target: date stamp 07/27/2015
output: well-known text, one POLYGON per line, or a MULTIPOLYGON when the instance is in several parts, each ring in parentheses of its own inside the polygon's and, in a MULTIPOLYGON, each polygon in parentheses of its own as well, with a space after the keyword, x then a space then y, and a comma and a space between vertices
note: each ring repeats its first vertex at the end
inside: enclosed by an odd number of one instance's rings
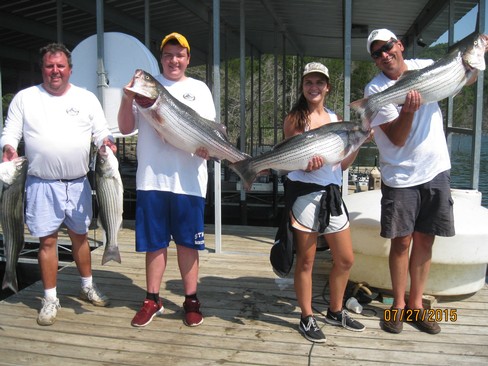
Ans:
POLYGON ((447 322, 456 322, 458 317, 457 310, 458 309, 400 309, 390 308, 392 309, 384 309, 384 321, 395 321, 397 318, 399 321, 410 322, 424 321, 447 322))

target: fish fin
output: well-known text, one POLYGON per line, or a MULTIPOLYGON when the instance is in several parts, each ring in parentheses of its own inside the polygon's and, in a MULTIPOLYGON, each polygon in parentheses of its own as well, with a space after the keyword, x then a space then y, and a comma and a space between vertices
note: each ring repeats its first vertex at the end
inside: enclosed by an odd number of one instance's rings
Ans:
POLYGON ((361 114, 363 114, 366 107, 367 101, 368 103, 368 98, 363 98, 352 102, 349 104, 350 108, 354 109, 356 111, 361 114))
POLYGON ((155 128, 154 129, 160 138, 164 143, 168 143, 163 134, 160 132, 155 128))
POLYGON ((102 257, 102 265, 103 265, 112 260, 118 262, 119 264, 121 263, 121 259, 120 252, 118 246, 106 246, 105 250, 102 257))
POLYGON ((407 77, 408 76, 412 74, 418 73, 418 70, 407 70, 403 72, 398 79, 399 80, 400 80, 407 77))
POLYGON ((272 169, 270 170, 279 177, 284 176, 291 172, 290 170, 286 170, 282 169, 278 170, 272 169))
POLYGON ((255 171, 250 164, 250 158, 230 164, 229 163, 229 167, 239 176, 246 191, 250 190, 254 181, 256 177, 259 172, 255 171))
POLYGON ((271 150, 275 150, 279 148, 288 143, 289 139, 290 139, 294 136, 287 138, 279 142, 271 148, 273 149, 271 150))
MULTIPOLYGON (((107 234, 102 224, 101 216, 99 215, 97 219, 97 227, 102 229, 102 245, 106 245, 107 241, 107 234)), ((98 203, 98 207, 100 207, 100 203, 98 203)), ((98 195, 96 198, 98 199, 98 195)))

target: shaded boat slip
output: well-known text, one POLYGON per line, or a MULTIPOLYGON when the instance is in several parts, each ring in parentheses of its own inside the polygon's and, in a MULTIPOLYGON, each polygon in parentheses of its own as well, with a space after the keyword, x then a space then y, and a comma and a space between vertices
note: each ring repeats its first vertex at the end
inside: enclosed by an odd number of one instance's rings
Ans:
MULTIPOLYGON (((144 328, 131 328, 130 321, 141 305, 145 294, 144 254, 134 252, 134 229, 130 222, 126 222, 118 237, 122 263, 109 262, 102 267, 103 246, 92 251, 94 278, 98 285, 113 301, 109 308, 99 308, 78 300, 79 278, 74 262, 61 269, 58 276, 58 294, 62 307, 58 312, 56 324, 48 327, 38 327, 36 320, 42 294, 42 285, 39 281, 0 302, 0 364, 33 365, 116 365, 212 365, 216 364, 269 365, 351 365, 404 364, 419 365, 488 364, 488 289, 486 285, 474 295, 461 298, 438 299, 433 308, 457 312, 457 321, 441 321, 442 332, 437 335, 424 334, 406 323, 401 334, 393 335, 380 330, 380 320, 389 306, 376 300, 365 306, 362 315, 353 314, 354 318, 365 324, 366 330, 360 334, 325 324, 323 316, 327 310, 326 280, 332 264, 329 252, 318 252, 314 275, 314 307, 319 325, 327 336, 327 343, 313 345, 297 332, 299 313, 291 279, 278 279, 271 269, 268 257, 276 229, 272 227, 226 226, 222 228, 222 254, 215 254, 214 226, 206 225, 207 250, 201 252, 199 295, 205 320, 201 326, 190 328, 182 323, 183 292, 173 244, 168 252, 168 264, 161 290, 165 312, 144 328)), ((92 230, 89 236, 100 238, 101 234, 92 230)))

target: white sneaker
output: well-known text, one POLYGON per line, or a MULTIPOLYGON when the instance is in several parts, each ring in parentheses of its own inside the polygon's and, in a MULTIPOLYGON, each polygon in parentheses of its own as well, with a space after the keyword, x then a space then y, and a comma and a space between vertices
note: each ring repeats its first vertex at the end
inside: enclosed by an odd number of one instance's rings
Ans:
POLYGON ((58 308, 61 308, 59 301, 57 298, 53 300, 44 298, 42 300, 42 307, 39 313, 37 320, 37 324, 44 326, 51 325, 55 322, 58 308))
POLYGON ((95 284, 94 284, 90 287, 83 287, 81 288, 80 297, 81 299, 89 302, 96 306, 99 306, 104 307, 109 305, 109 298, 105 295, 97 288, 95 284))

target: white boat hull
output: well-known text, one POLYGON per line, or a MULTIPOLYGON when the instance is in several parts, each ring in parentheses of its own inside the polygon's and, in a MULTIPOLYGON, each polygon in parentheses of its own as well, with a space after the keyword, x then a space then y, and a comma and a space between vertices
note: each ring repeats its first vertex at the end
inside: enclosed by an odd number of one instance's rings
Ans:
MULTIPOLYGON (((481 206, 481 193, 473 190, 458 190, 452 189, 452 194, 454 202, 454 215, 456 236, 450 238, 436 237, 433 250, 432 262, 428 281, 426 285, 425 294, 441 296, 463 295, 474 293, 484 286, 488 259, 488 209, 481 206)), ((366 192, 351 194, 344 197, 350 216, 355 261, 351 271, 350 280, 357 282, 366 281, 370 286, 385 289, 391 289, 391 283, 388 262, 390 240, 380 237, 380 205, 381 193, 378 189, 366 192)))

